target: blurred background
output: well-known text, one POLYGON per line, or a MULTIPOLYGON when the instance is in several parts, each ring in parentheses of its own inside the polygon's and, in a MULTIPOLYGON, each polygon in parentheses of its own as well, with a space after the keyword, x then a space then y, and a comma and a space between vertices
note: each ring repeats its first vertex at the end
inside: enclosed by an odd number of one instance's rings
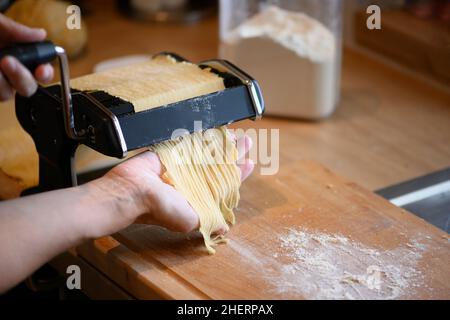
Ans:
POLYGON ((13 1, 1 0, 0 10, 13 19, 30 26, 47 28, 49 38, 66 49, 72 59, 72 75, 77 76, 112 66, 136 62, 160 51, 174 51, 194 62, 218 56, 235 62, 258 79, 263 88, 266 98, 268 114, 306 119, 321 119, 330 116, 339 104, 342 54, 342 46, 351 47, 412 71, 436 84, 448 87, 450 83, 450 0, 396 0, 392 1, 340 0, 220 0, 125 0, 73 1, 81 10, 81 29, 69 30, 66 26, 68 2, 52 0, 21 0, 13 1), (382 30, 371 30, 365 26, 370 14, 365 10, 374 3, 381 8, 382 30), (122 58, 112 64, 98 64, 112 58, 122 58), (293 101, 292 93, 298 93, 303 97, 301 101, 293 101), (272 81, 273 77, 282 77, 285 81, 272 81))

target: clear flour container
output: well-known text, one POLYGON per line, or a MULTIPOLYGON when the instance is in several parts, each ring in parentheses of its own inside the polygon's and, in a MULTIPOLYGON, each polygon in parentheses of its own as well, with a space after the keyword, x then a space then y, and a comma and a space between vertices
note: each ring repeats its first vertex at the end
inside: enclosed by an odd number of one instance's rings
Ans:
POLYGON ((340 93, 340 86, 342 22, 342 0, 280 0, 276 1, 252 0, 220 0, 220 57, 236 64, 253 76, 261 86, 266 106, 266 114, 279 116, 309 119, 320 119, 331 115, 338 104, 340 93))

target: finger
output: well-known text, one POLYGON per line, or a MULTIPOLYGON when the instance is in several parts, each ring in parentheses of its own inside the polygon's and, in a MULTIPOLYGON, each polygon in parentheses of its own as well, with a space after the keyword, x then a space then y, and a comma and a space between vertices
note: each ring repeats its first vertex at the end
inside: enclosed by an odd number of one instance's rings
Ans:
POLYGON ((199 216, 190 205, 186 199, 173 187, 159 180, 159 183, 153 182, 154 186, 157 191, 153 194, 154 198, 152 202, 152 212, 149 214, 144 214, 136 220, 136 223, 155 224, 177 232, 189 232, 198 229, 200 225, 199 216))
POLYGON ((0 63, 0 67, 11 86, 17 91, 20 95, 28 97, 32 95, 37 89, 37 84, 31 73, 15 58, 10 56, 7 56, 2 59, 0 63))
POLYGON ((10 85, 6 79, 3 75, 1 71, 0 73, 0 101, 6 101, 12 98, 14 93, 14 92, 10 85))
POLYGON ((242 159, 248 152, 252 147, 253 143, 250 137, 246 135, 243 135, 245 136, 239 138, 237 141, 237 145, 236 145, 238 152, 238 159, 242 159))
POLYGON ((54 72, 53 67, 49 64, 44 64, 38 66, 35 71, 34 74, 36 80, 45 84, 49 83, 53 78, 54 74, 54 72))
POLYGON ((0 35, 3 41, 3 45, 8 45, 9 43, 20 42, 26 42, 41 41, 46 38, 46 31, 43 29, 31 28, 16 22, 0 14, 0 29, 2 29, 2 35, 0 35))
POLYGON ((162 190, 166 196, 166 208, 159 212, 164 212, 167 214, 162 214, 163 217, 162 222, 168 229, 179 232, 190 232, 199 229, 200 225, 200 221, 198 215, 182 194, 173 187, 165 183, 161 186, 162 190), (173 190, 173 195, 175 196, 170 196, 169 190, 173 190), (164 189, 168 189, 165 193, 164 189))
POLYGON ((248 177, 252 172, 254 168, 254 163, 251 159, 247 159, 243 162, 245 163, 240 164, 239 166, 241 173, 241 181, 243 181, 248 178, 248 177))
POLYGON ((149 151, 145 151, 127 160, 127 162, 134 163, 140 163, 144 165, 146 169, 150 169, 151 171, 155 173, 159 176, 161 176, 162 172, 162 165, 160 160, 156 153, 149 151))

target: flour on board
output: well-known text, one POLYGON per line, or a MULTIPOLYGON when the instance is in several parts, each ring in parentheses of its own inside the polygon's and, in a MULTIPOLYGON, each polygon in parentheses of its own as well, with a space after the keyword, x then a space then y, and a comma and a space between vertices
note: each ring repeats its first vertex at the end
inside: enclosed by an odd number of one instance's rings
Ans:
POLYGON ((229 244, 230 249, 241 255, 250 266, 241 270, 246 277, 263 279, 269 293, 275 298, 340 299, 402 299, 414 296, 417 289, 424 290, 432 292, 432 288, 427 286, 424 275, 418 266, 425 253, 432 249, 431 240, 421 234, 416 235, 405 244, 389 250, 366 246, 346 236, 315 231, 302 227, 286 228, 285 232, 271 236, 265 240, 266 245, 257 249, 244 239, 230 239, 229 244))
POLYGON ((292 228, 278 238, 280 252, 276 253, 277 259, 283 261, 282 271, 277 276, 268 278, 278 294, 288 293, 293 294, 297 293, 302 296, 314 299, 392 299, 401 298, 412 292, 419 287, 424 288, 424 276, 417 267, 417 265, 428 245, 413 239, 408 245, 389 250, 383 250, 369 247, 343 236, 310 231, 304 228, 292 228))

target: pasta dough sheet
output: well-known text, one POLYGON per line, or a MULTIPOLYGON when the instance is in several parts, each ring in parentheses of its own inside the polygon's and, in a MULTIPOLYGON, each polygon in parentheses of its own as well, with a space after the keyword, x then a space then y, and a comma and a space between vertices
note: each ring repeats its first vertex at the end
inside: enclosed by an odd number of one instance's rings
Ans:
POLYGON ((177 62, 173 57, 162 55, 145 62, 84 76, 71 80, 71 87, 83 91, 98 90, 102 90, 112 95, 120 98, 133 104, 136 113, 137 112, 196 97, 201 95, 219 91, 224 89, 223 80, 222 78, 206 69, 202 69, 196 65, 188 62, 177 62))
POLYGON ((214 232, 220 229, 228 229, 227 222, 234 225, 235 219, 233 209, 237 206, 239 201, 240 171, 236 164, 238 154, 236 146, 225 127, 213 129, 203 132, 198 132, 172 140, 163 142, 150 148, 153 151, 157 153, 166 170, 163 176, 164 180, 171 184, 184 195, 193 208, 199 214, 200 226, 200 231, 203 235, 206 247, 209 253, 215 253, 214 245, 226 241, 222 235, 212 236, 214 232))

